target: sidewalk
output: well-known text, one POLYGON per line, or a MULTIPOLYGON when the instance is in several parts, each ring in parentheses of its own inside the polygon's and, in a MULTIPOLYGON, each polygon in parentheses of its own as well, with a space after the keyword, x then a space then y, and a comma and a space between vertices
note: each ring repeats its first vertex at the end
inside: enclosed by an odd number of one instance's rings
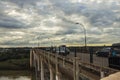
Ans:
POLYGON ((107 77, 106 77, 100 80, 120 80, 120 72, 118 72, 113 74, 112 74, 107 77))

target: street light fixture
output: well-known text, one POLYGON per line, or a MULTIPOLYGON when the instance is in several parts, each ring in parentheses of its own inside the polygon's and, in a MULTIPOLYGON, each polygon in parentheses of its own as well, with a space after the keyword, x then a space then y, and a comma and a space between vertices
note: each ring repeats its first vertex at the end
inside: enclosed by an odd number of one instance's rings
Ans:
POLYGON ((86 29, 84 25, 80 23, 74 23, 77 24, 81 25, 81 27, 82 27, 84 31, 84 35, 85 43, 85 48, 87 51, 87 45, 86 34, 86 29))

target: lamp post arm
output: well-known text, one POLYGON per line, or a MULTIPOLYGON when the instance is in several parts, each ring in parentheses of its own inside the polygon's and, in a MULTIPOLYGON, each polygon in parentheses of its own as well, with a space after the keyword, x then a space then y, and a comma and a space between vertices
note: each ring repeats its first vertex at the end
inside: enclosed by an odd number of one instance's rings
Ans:
POLYGON ((83 29, 84 29, 84 33, 85 39, 85 49, 87 45, 86 39, 87 35, 86 37, 86 27, 85 29, 84 25, 81 24, 83 29))
POLYGON ((85 49, 87 45, 87 43, 86 36, 87 38, 86 33, 86 29, 84 25, 80 23, 75 23, 81 25, 82 29, 83 27, 84 32, 85 44, 85 49))

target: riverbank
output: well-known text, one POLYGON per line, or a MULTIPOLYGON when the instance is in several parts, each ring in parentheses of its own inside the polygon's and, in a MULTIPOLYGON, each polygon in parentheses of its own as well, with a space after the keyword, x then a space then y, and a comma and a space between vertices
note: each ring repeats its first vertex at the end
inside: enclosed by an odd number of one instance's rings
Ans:
POLYGON ((30 70, 29 64, 30 66, 29 62, 29 58, 24 58, 22 59, 9 59, 4 61, 0 61, 0 70, 30 70))

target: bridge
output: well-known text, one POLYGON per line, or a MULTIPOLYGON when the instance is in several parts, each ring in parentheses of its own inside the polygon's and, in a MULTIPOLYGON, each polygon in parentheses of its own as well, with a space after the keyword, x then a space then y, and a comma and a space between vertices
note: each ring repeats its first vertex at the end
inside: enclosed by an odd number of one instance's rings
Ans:
POLYGON ((68 57, 59 55, 51 52, 47 52, 43 50, 35 48, 33 48, 30 52, 30 67, 35 69, 36 76, 36 80, 100 80, 102 78, 114 73, 118 72, 118 70, 116 70, 106 67, 96 65, 92 63, 83 62, 80 57, 68 57))

